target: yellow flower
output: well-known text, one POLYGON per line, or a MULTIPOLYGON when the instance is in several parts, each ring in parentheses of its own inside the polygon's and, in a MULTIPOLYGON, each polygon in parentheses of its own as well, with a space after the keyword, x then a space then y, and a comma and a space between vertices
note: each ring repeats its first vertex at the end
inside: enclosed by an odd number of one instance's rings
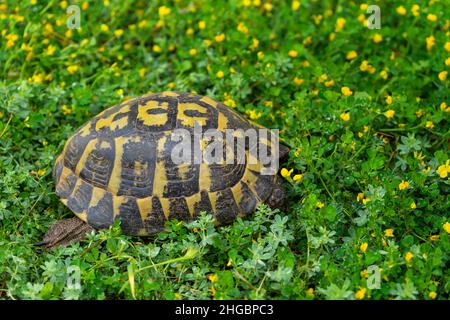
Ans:
POLYGON ((260 51, 257 53, 257 56, 260 61, 261 60, 264 58, 264 52, 260 51))
POLYGON ((71 74, 76 73, 79 69, 80 68, 76 65, 72 65, 68 67, 67 66, 67 71, 71 74))
POLYGON ((361 279, 362 278, 368 278, 368 274, 369 276, 367 269, 366 269, 360 272, 361 279))
POLYGON ((142 79, 145 75, 147 70, 145 67, 144 67, 143 67, 139 69, 139 74, 142 79))
POLYGON ((199 21, 198 24, 199 29, 203 30, 204 29, 206 28, 206 24, 205 21, 201 20, 203 21, 199 21))
POLYGON ((295 1, 297 0, 293 1, 291 5, 291 9, 294 11, 296 11, 300 8, 301 4, 300 1, 295 1))
POLYGON ((216 74, 217 78, 219 78, 219 79, 224 77, 224 72, 220 70, 220 72, 219 70, 216 74))
POLYGON ((395 114, 395 110, 391 109, 385 112, 385 116, 389 119, 393 118, 395 114))
POLYGON ((409 252, 407 252, 405 256, 405 260, 408 262, 410 262, 414 256, 413 253, 409 252))
POLYGON ((296 77, 294 79, 294 84, 298 86, 304 83, 304 80, 300 78, 296 77))
POLYGON ((252 41, 252 45, 249 47, 253 50, 254 50, 258 48, 259 44, 259 40, 255 38, 253 38, 252 41))
POLYGON ((429 13, 427 16, 427 19, 430 21, 436 22, 437 20, 437 16, 434 14, 429 13))
POLYGON ((225 37, 225 36, 223 33, 215 36, 215 41, 219 43, 223 41, 224 41, 225 37))
POLYGON ((429 129, 433 129, 434 127, 434 123, 431 121, 427 121, 425 127, 429 129))
POLYGON ((122 29, 118 29, 114 31, 115 36, 119 37, 123 35, 124 31, 122 29))
POLYGON ((441 81, 445 81, 447 77, 448 73, 447 71, 443 71, 439 73, 438 77, 441 81))
POLYGON ((435 44, 435 37, 432 35, 426 38, 426 46, 428 51, 430 51, 435 44))
POLYGON ((335 27, 335 32, 339 32, 344 27, 346 23, 346 20, 345 19, 340 17, 340 18, 337 19, 335 27))
POLYGON ((385 70, 384 70, 380 72, 380 76, 382 79, 387 80, 388 76, 388 72, 385 70))
POLYGON ((369 197, 368 199, 367 197, 363 199, 362 198, 362 202, 364 205, 368 204, 366 203, 371 201, 369 197))
POLYGON ((341 91, 344 96, 349 96, 353 94, 353 93, 350 89, 350 88, 345 86, 341 88, 341 91))
POLYGON ((82 6, 82 10, 85 11, 89 8, 89 4, 88 1, 84 1, 86 2, 83 2, 82 6))
POLYGON ((68 105, 64 105, 62 106, 63 114, 65 115, 69 114, 73 111, 71 109, 66 106, 68 105))
POLYGON ((192 28, 188 28, 186 31, 186 35, 190 36, 194 34, 194 29, 192 28))
POLYGON ((330 87, 334 85, 335 83, 335 81, 333 80, 328 80, 330 81, 326 81, 325 84, 326 87, 330 87))
POLYGON ((67 8, 68 4, 67 1, 61 1, 60 4, 61 9, 63 9, 63 10, 67 8))
POLYGON ((158 8, 158 13, 161 18, 163 18, 165 16, 170 14, 171 10, 171 9, 163 5, 158 8))
POLYGON ((123 96, 124 92, 124 90, 122 89, 118 89, 117 91, 116 89, 116 94, 119 96, 123 96))
POLYGON ((450 52, 450 42, 446 42, 444 46, 445 50, 449 52, 450 52))
POLYGON ((350 120, 350 114, 349 112, 345 112, 341 114, 340 117, 342 120, 346 122, 350 120))
POLYGON ((293 180, 297 182, 298 182, 302 181, 303 177, 303 175, 301 174, 296 174, 295 176, 294 174, 293 180))
POLYGON ((445 61, 445 65, 448 66, 450 66, 450 57, 448 57, 445 61))
POLYGON ((443 228, 446 232, 450 234, 450 223, 447 221, 443 226, 443 228))
POLYGON ((372 38, 372 39, 374 43, 378 43, 382 41, 383 39, 382 35, 381 35, 377 33, 378 34, 375 34, 372 38))
POLYGON ((289 170, 285 168, 282 168, 280 174, 281 172, 282 177, 286 178, 290 177, 293 171, 293 169, 289 170))
POLYGON ((316 202, 316 207, 320 209, 324 207, 325 205, 323 202, 319 201, 316 202))
POLYGON ((416 4, 415 4, 411 7, 411 11, 414 16, 419 16, 420 12, 419 13, 420 6, 416 4))
POLYGON ((430 238, 431 241, 438 241, 440 237, 440 235, 431 235, 430 238))
POLYGON ((159 53, 163 50, 162 49, 159 45, 155 44, 152 48, 153 52, 158 53, 159 53))
POLYGON ((314 289, 312 288, 308 288, 305 292, 305 294, 309 296, 313 296, 314 294, 314 289))
POLYGON ((387 95, 385 100, 386 104, 390 105, 391 103, 392 105, 393 100, 392 96, 388 95, 387 95))
POLYGON ((237 29, 240 33, 241 32, 245 34, 248 34, 249 32, 248 28, 246 26, 243 22, 240 22, 237 27, 237 29))
POLYGON ((171 89, 173 89, 175 87, 175 83, 173 82, 171 82, 167 84, 167 87, 171 89))
POLYGON ((105 24, 101 24, 100 28, 102 32, 106 32, 105 33, 109 31, 109 26, 105 24))
POLYGON ((437 293, 433 291, 432 290, 429 294, 429 298, 433 300, 437 297, 437 293))
POLYGON ((197 49, 193 48, 189 50, 189 54, 192 56, 195 56, 197 53, 197 49))
POLYGON ((410 204, 410 208, 412 209, 416 209, 417 207, 415 202, 413 202, 410 204))
POLYGON ((447 177, 450 172, 450 160, 447 160, 446 164, 444 164, 440 166, 437 168, 437 172, 441 178, 447 178, 447 177))
POLYGON ((366 292, 367 291, 366 288, 362 288, 360 289, 356 292, 354 296, 355 296, 355 299, 360 300, 364 299, 366 292))
POLYGON ((294 58, 298 56, 298 52, 295 50, 290 50, 288 53, 289 57, 290 57, 294 58))
POLYGON ((406 14, 406 10, 405 7, 401 6, 399 6, 398 8, 397 6, 396 12, 400 15, 404 15, 406 14))
POLYGON ((364 197, 364 193, 358 193, 357 196, 357 202, 361 201, 364 197))
POLYGON ((56 47, 52 45, 49 45, 46 50, 46 54, 50 56, 51 56, 55 53, 56 49, 56 47))
POLYGON ((349 51, 346 56, 347 61, 348 60, 352 60, 356 58, 357 56, 357 52, 353 50, 351 51, 349 51))
POLYGON ((388 229, 384 230, 384 235, 387 237, 392 237, 394 236, 393 232, 394 234, 394 230, 392 229, 388 229))
POLYGON ((264 5, 264 9, 267 11, 271 11, 273 9, 273 5, 270 3, 266 2, 264 5))
POLYGON ((210 280, 210 281, 214 283, 215 281, 216 283, 218 279, 218 275, 216 274, 211 274, 206 277, 210 280))
POLYGON ((409 182, 407 181, 402 180, 398 187, 400 191, 401 190, 404 190, 409 188, 409 182))
POLYGON ((362 243, 360 246, 360 250, 364 253, 365 253, 368 247, 368 243, 366 242, 362 243))

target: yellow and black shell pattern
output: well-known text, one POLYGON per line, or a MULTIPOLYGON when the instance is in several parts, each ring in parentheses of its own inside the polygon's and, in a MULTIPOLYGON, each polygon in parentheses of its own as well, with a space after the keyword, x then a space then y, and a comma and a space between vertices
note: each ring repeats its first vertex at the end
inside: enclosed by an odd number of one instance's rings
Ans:
POLYGON ((141 96, 105 110, 81 127, 67 142, 62 153, 56 160, 53 173, 56 186, 56 193, 64 204, 80 218, 96 229, 106 228, 119 218, 122 230, 125 234, 145 236, 161 231, 166 220, 173 219, 188 221, 193 219, 202 211, 213 213, 217 225, 229 223, 238 216, 244 216, 254 211, 257 205, 266 201, 272 190, 276 176, 261 174, 263 166, 258 162, 249 164, 250 153, 247 147, 244 154, 247 160, 232 164, 193 163, 178 165, 173 163, 170 155, 175 144, 170 133, 177 128, 193 130, 195 122, 201 123, 202 130, 215 129, 223 133, 227 129, 237 129, 260 128, 241 117, 237 112, 210 98, 189 93, 163 92, 141 96))

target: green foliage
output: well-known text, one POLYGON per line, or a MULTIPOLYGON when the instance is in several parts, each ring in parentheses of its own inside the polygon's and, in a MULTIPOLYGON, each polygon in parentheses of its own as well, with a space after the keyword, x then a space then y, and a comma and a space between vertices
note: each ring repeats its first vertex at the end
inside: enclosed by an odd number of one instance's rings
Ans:
POLYGON ((302 1, 298 10, 294 1, 229 1, 218 6, 216 1, 119 1, 73 2, 81 7, 81 29, 70 31, 66 26, 68 1, 8 1, 0 6, 1 41, 0 68, 0 299, 399 299, 448 299, 450 290, 449 257, 450 208, 449 115, 449 44, 450 11, 447 2, 377 1, 381 9, 381 29, 367 29, 361 21, 368 16, 364 5, 339 1, 302 1), (286 212, 273 211, 262 205, 255 214, 218 229, 206 213, 192 223, 168 222, 166 231, 153 238, 135 238, 122 235, 118 223, 68 247, 42 252, 31 246, 40 240, 51 222, 73 215, 56 197, 51 175, 53 163, 74 130, 102 110, 125 99, 149 92, 165 90, 192 91, 220 100, 260 124, 281 130, 281 139, 291 147, 285 178, 289 197, 286 212), (379 288, 368 286, 371 266, 380 270, 379 288), (73 285, 78 273, 81 286, 73 285))

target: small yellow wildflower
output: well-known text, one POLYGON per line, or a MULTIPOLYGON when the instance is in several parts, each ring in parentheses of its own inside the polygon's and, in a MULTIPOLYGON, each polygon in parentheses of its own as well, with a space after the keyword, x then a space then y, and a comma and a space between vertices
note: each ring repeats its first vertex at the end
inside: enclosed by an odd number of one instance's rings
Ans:
POLYGON ((219 43, 225 40, 225 34, 221 33, 223 34, 216 35, 215 37, 215 41, 219 43))
POLYGON ((302 181, 303 177, 303 175, 301 174, 297 174, 295 175, 294 175, 293 179, 295 182, 299 182, 302 181))
POLYGON ((69 114, 73 111, 71 109, 66 106, 68 105, 64 105, 62 106, 63 114, 65 115, 69 114))
POLYGON ((443 71, 439 73, 438 77, 441 81, 445 81, 447 77, 448 73, 447 71, 443 71))
POLYGON ((82 6, 82 10, 85 11, 89 8, 89 3, 90 2, 87 1, 83 2, 82 6))
POLYGON ((198 24, 199 29, 203 30, 204 29, 206 28, 206 24, 205 21, 201 20, 203 21, 199 21, 198 24))
POLYGON ((194 34, 194 32, 195 32, 193 28, 188 28, 186 31, 186 35, 190 36, 194 34))
POLYGON ((249 31, 245 24, 242 22, 240 22, 237 27, 237 30, 242 33, 247 34, 249 33, 249 31))
POLYGON ((367 4, 364 3, 360 5, 360 10, 366 11, 368 8, 368 4, 367 4))
POLYGON ((382 79, 387 80, 388 76, 388 72, 385 70, 384 70, 380 72, 380 76, 382 79))
POLYGON ((314 294, 314 288, 308 288, 305 292, 306 295, 309 296, 313 296, 314 294))
POLYGON ((385 116, 389 119, 393 118, 395 114, 395 110, 391 109, 385 112, 385 116))
POLYGON ((304 80, 300 78, 296 77, 294 79, 294 84, 298 86, 304 83, 304 80))
POLYGON ((362 202, 365 206, 369 201, 370 203, 371 199, 367 197, 366 196, 363 200, 362 198, 362 202))
POLYGON ((445 65, 448 66, 450 66, 450 57, 448 57, 445 61, 445 65))
POLYGON ((147 70, 145 67, 144 67, 143 67, 139 69, 139 74, 142 79, 145 75, 147 70))
POLYGON ((399 185, 399 187, 398 185, 399 190, 404 190, 409 188, 409 182, 407 181, 402 180, 399 185))
POLYGON ((153 52, 158 53, 159 53, 163 50, 162 49, 159 45, 155 44, 152 48, 153 52))
POLYGON ((294 58, 298 56, 298 52, 295 50, 290 50, 288 53, 289 57, 294 58))
POLYGON ((447 178, 447 177, 450 172, 450 160, 447 160, 446 163, 438 167, 436 171, 438 171, 437 172, 441 178, 447 178))
POLYGON ((116 89, 116 94, 119 96, 123 96, 124 92, 124 90, 122 89, 118 89, 117 91, 116 89))
POLYGON ((447 221, 443 226, 443 228, 446 232, 450 234, 450 223, 447 221))
POLYGON ((294 0, 296 1, 293 1, 291 5, 291 9, 294 11, 296 11, 300 8, 301 4, 300 1, 294 0))
POLYGON ((72 74, 76 73, 79 69, 80 68, 76 65, 72 65, 68 67, 67 66, 67 71, 71 74, 72 74))
POLYGON ((360 274, 361 278, 368 278, 369 274, 367 270, 368 269, 365 269, 361 271, 360 274))
POLYGON ((412 209, 416 209, 417 207, 416 203, 414 201, 410 204, 410 208, 412 209))
POLYGON ((356 292, 354 296, 355 296, 355 299, 360 300, 364 299, 366 292, 367 291, 366 288, 362 288, 360 289, 356 292))
POLYGON ((372 38, 372 39, 374 43, 378 43, 382 41, 383 39, 382 35, 381 35, 377 33, 378 34, 375 34, 372 38))
POLYGON ((173 89, 175 87, 175 83, 173 82, 171 82, 167 84, 167 86, 169 89, 173 89))
POLYGON ((429 129, 433 129, 434 127, 434 123, 431 121, 427 121, 425 127, 429 129))
POLYGON ((400 6, 396 8, 396 12, 400 15, 405 15, 406 13, 406 9, 404 8, 406 7, 400 6))
POLYGON ((346 20, 345 19, 340 17, 340 18, 337 19, 335 27, 335 32, 337 32, 341 31, 344 26, 345 26, 346 22, 346 20))
POLYGON ((362 243, 360 246, 360 250, 364 253, 365 253, 368 247, 368 243, 366 242, 362 243))
POLYGON ((316 202, 316 207, 320 209, 324 207, 325 205, 323 202, 319 201, 316 202))
POLYGON ((420 7, 420 6, 416 4, 415 4, 411 7, 411 11, 414 16, 419 16, 420 12, 419 13, 420 7))
POLYGON ((414 256, 413 253, 409 252, 407 252, 405 256, 405 260, 408 262, 410 262, 414 256))
POLYGON ((192 56, 195 56, 197 53, 197 49, 193 48, 189 50, 189 54, 192 56))
POLYGON ((109 26, 105 24, 101 24, 100 28, 102 32, 106 32, 105 33, 109 31, 109 26))
POLYGON ((218 275, 216 274, 211 274, 206 277, 210 280, 210 281, 214 283, 215 281, 216 283, 218 279, 218 275))
POLYGON ((429 237, 431 241, 438 241, 440 239, 440 235, 432 235, 429 237))
POLYGON ((224 72, 220 70, 220 72, 219 70, 216 74, 217 78, 219 78, 219 79, 224 77, 224 72))
POLYGON ((446 102, 442 102, 440 105, 440 109, 445 112, 450 112, 450 106, 447 106, 446 102))
POLYGON ((386 104, 390 105, 391 103, 392 105, 393 100, 392 96, 388 95, 387 95, 385 99, 386 104))
POLYGON ((119 37, 123 35, 124 31, 123 29, 118 29, 114 31, 114 35, 117 37, 119 37))
POLYGON ((260 51, 257 53, 257 56, 260 61, 261 60, 264 58, 264 52, 260 51))
POLYGON ((55 51, 56 51, 56 47, 52 45, 49 45, 46 50, 47 51, 45 51, 47 55, 51 56, 54 55, 55 51))
POLYGON ((432 35, 426 38, 426 47, 429 52, 433 47, 435 44, 435 37, 432 35))
POLYGON ((450 42, 446 42, 444 46, 445 50, 449 52, 450 52, 450 42))
POLYGON ((290 177, 293 171, 293 169, 289 170, 285 168, 282 168, 280 174, 281 172, 282 177, 286 178, 290 177))
POLYGON ((346 58, 348 60, 352 60, 356 58, 357 56, 357 52, 353 50, 348 52, 347 51, 346 58))
POLYGON ((344 121, 346 122, 350 120, 350 114, 349 112, 345 112, 341 114, 340 113, 340 118, 344 121))
POLYGON ((388 229, 384 230, 384 235, 387 237, 393 237, 394 235, 394 230, 392 229, 388 229))
POLYGON ((437 16, 434 14, 429 13, 427 16, 427 18, 429 21, 436 22, 437 20, 437 16))
POLYGON ((353 93, 350 89, 350 88, 345 86, 341 88, 341 91, 344 96, 349 96, 353 94, 353 93))
POLYGON ((360 202, 364 197, 364 193, 358 193, 357 196, 357 202, 360 202))
POLYGON ((169 15, 171 11, 171 9, 163 5, 158 8, 158 13, 161 18, 163 18, 165 16, 169 15))
POLYGON ((433 300, 437 297, 437 293, 433 291, 432 290, 429 294, 429 298, 433 300))
POLYGON ((333 80, 328 80, 330 81, 326 81, 325 84, 326 87, 330 87, 334 85, 335 83, 335 81, 333 80))

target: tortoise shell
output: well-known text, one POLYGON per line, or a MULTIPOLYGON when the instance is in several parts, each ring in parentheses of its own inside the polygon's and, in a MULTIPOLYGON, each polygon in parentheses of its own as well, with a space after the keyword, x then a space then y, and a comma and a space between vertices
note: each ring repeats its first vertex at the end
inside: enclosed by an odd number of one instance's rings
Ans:
MULTIPOLYGON (((243 163, 223 164, 194 163, 178 165, 173 163, 170 155, 175 144, 171 136, 174 129, 181 128, 193 131, 195 121, 202 123, 202 130, 213 129, 223 132, 227 129, 237 129, 260 128, 226 106, 207 97, 187 93, 164 92, 142 96, 129 100, 105 110, 81 127, 67 142, 61 155, 57 158, 53 173, 56 186, 56 193, 64 204, 80 218, 96 229, 108 227, 116 219, 120 219, 123 233, 133 235, 149 235, 162 230, 166 219, 193 220, 202 210, 212 213, 217 224, 229 223, 238 216, 244 216, 254 211, 257 205, 266 201, 272 190, 277 175, 262 175, 262 163, 250 164, 248 160, 243 163)), ((245 156, 249 158, 249 149, 246 145, 245 156)))

